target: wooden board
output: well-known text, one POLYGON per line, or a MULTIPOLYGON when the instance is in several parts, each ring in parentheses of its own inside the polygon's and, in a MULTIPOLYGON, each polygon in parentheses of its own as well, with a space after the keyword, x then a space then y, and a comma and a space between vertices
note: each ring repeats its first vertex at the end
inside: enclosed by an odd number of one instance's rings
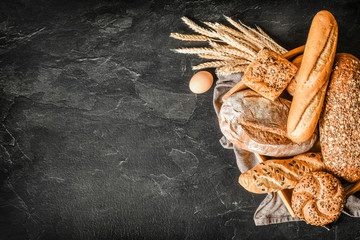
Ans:
POLYGON ((360 181, 358 182, 349 189, 346 191, 346 195, 348 198, 351 194, 352 195, 360 190, 360 181))
MULTIPOLYGON (((292 209, 291 204, 291 190, 279 190, 281 191, 277 191, 277 193, 280 197, 287 209, 292 217, 295 217, 295 215, 292 209)), ((266 161, 266 157, 265 157, 259 154, 255 153, 254 153, 260 162, 262 162, 266 161)))

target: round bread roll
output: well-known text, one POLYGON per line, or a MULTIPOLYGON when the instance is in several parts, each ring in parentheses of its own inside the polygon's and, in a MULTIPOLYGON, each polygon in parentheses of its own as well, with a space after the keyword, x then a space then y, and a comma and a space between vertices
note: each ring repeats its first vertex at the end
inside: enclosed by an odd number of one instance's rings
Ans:
POLYGON ((336 56, 333 70, 325 99, 325 105, 319 122, 321 150, 324 158, 324 162, 328 170, 332 171, 336 176, 341 177, 350 182, 355 182, 360 180, 360 99, 360 60, 350 54, 340 53, 336 56))
POLYGON ((308 151, 314 144, 317 137, 315 133, 306 141, 302 143, 297 143, 293 142, 287 137, 286 124, 291 102, 288 100, 281 98, 272 101, 249 89, 233 93, 224 103, 220 109, 219 118, 220 128, 225 137, 231 142, 240 148, 263 155, 277 157, 294 156, 308 151))
POLYGON ((329 173, 323 172, 313 172, 305 175, 297 184, 294 189, 292 196, 292 207, 294 212, 297 217, 301 218, 310 224, 320 226, 325 225, 332 222, 338 218, 346 202, 346 196, 343 187, 338 179, 329 173))

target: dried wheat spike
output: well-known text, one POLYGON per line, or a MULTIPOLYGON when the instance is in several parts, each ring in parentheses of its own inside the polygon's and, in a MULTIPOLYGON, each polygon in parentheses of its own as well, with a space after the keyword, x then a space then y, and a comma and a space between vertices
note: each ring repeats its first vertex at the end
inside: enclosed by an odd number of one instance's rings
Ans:
POLYGON ((202 27, 201 27, 194 22, 189 19, 186 17, 182 17, 182 19, 190 28, 194 30, 194 31, 209 37, 217 37, 217 34, 202 27))
POLYGON ((278 44, 258 26, 254 29, 245 25, 241 21, 237 22, 229 17, 225 16, 229 23, 234 26, 237 30, 218 23, 204 22, 210 29, 207 29, 198 25, 186 17, 181 18, 188 26, 201 35, 190 35, 173 33, 169 36, 178 39, 188 41, 208 41, 210 47, 179 48, 173 51, 186 54, 197 54, 199 57, 213 60, 213 61, 203 63, 193 67, 194 70, 206 68, 217 68, 217 74, 224 75, 235 73, 244 72, 255 58, 257 54, 262 48, 266 47, 280 54, 286 53, 286 49, 283 48, 278 44))
POLYGON ((261 49, 266 46, 259 38, 245 27, 235 21, 231 18, 226 16, 224 16, 227 20, 229 22, 236 28, 242 32, 249 40, 247 41, 251 41, 254 44, 260 49, 261 49))
POLYGON ((175 33, 171 33, 170 36, 170 37, 181 40, 186 41, 206 41, 213 40, 213 39, 206 36, 200 35, 191 35, 175 33))
POLYGON ((227 66, 221 67, 217 69, 216 73, 220 75, 227 75, 237 73, 245 72, 247 69, 248 65, 240 65, 238 66, 227 66))
POLYGON ((206 62, 192 67, 193 70, 196 70, 208 68, 215 68, 224 66, 228 64, 228 62, 224 61, 213 61, 211 62, 206 62))
POLYGON ((247 26, 241 22, 239 23, 247 27, 249 31, 253 32, 253 34, 254 34, 265 43, 266 43, 266 47, 267 47, 276 52, 280 54, 282 54, 286 52, 286 50, 278 45, 279 44, 274 43, 275 41, 269 37, 269 38, 263 35, 254 29, 250 27, 247 26))
POLYGON ((222 31, 219 31, 218 34, 220 39, 232 46, 253 56, 253 57, 257 55, 257 52, 249 46, 240 41, 228 34, 222 31))
POLYGON ((270 40, 280 49, 282 55, 283 54, 287 52, 287 50, 274 41, 271 37, 258 26, 256 26, 257 29, 262 35, 270 40))
POLYGON ((199 54, 197 55, 201 58, 207 59, 218 60, 231 61, 235 60, 231 57, 224 56, 220 55, 206 54, 199 54))
POLYGON ((232 47, 228 46, 222 46, 215 49, 219 50, 218 51, 222 53, 222 55, 227 56, 233 56, 244 59, 251 61, 253 61, 255 57, 247 53, 232 47))
POLYGON ((211 54, 218 55, 222 55, 224 54, 220 51, 216 49, 208 48, 178 48, 180 49, 175 49, 173 50, 179 53, 190 54, 211 54))

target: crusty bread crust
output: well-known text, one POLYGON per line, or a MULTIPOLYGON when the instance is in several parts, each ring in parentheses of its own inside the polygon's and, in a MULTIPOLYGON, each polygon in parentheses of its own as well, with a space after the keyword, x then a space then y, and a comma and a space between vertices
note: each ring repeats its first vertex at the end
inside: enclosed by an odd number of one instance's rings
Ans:
POLYGON ((219 123, 221 131, 227 139, 240 148, 263 155, 278 157, 292 156, 306 152, 314 145, 317 137, 315 133, 308 141, 301 143, 294 143, 287 137, 286 126, 287 118, 291 103, 289 100, 281 98, 272 101, 249 89, 232 94, 223 104, 219 113, 219 123))
POLYGON ((291 80, 294 77, 297 70, 297 67, 290 62, 285 58, 273 51, 264 47, 258 54, 254 62, 250 64, 241 81, 247 86, 270 100, 274 100, 279 97, 282 92, 284 91, 291 80))
MULTIPOLYGON (((294 96, 297 83, 297 74, 298 76, 297 72, 294 77, 289 84, 286 89, 288 93, 292 96, 294 96)), ((300 68, 303 57, 302 53, 301 55, 297 56, 296 58, 292 60, 292 62, 299 70, 300 68)))
POLYGON ((320 226, 325 225, 332 222, 338 218, 346 202, 346 198, 344 190, 339 180, 331 174, 324 172, 313 172, 304 176, 295 187, 292 196, 292 207, 296 216, 303 219, 310 224, 320 226))
POLYGON ((321 150, 324 156, 324 161, 328 169, 338 176, 350 182, 355 182, 360 180, 360 60, 349 54, 341 53, 336 55, 334 69, 329 82, 329 85, 325 100, 325 105, 319 122, 321 150))
POLYGON ((338 34, 338 27, 335 19, 329 11, 320 11, 314 18, 311 26, 306 44, 302 63, 297 75, 297 84, 288 119, 287 128, 289 138, 296 142, 304 142, 312 135, 316 127, 321 111, 331 70, 335 56, 338 34))
POLYGON ((325 169, 325 165, 323 163, 321 153, 306 153, 294 157, 290 159, 280 159, 282 160, 274 159, 268 160, 260 164, 244 173, 241 174, 239 178, 239 183, 247 190, 254 193, 265 193, 294 188, 303 175, 312 171, 320 171, 325 169))

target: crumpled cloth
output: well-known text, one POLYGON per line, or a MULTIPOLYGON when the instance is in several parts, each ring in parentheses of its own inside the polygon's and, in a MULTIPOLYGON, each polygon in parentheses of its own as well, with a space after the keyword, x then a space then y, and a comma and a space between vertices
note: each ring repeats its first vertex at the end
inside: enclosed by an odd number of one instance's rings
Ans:
MULTIPOLYGON (((257 226, 273 224, 294 221, 303 221, 299 218, 292 218, 278 194, 274 193, 268 193, 255 212, 254 217, 254 221, 257 226)), ((241 149, 234 145, 223 136, 220 140, 222 146, 227 149, 233 149, 235 154, 236 162, 240 172, 245 172, 254 167, 259 163, 255 155, 248 151, 241 149)), ((240 81, 243 74, 231 74, 233 75, 219 76, 214 89, 213 98, 213 103, 217 116, 222 104, 222 96, 238 82, 240 81)), ((347 198, 347 202, 342 212, 351 217, 360 217, 360 199, 354 195, 347 198)), ((330 229, 334 224, 334 223, 324 226, 326 229, 330 229)), ((348 185, 345 189, 348 189, 352 185, 348 185)))

